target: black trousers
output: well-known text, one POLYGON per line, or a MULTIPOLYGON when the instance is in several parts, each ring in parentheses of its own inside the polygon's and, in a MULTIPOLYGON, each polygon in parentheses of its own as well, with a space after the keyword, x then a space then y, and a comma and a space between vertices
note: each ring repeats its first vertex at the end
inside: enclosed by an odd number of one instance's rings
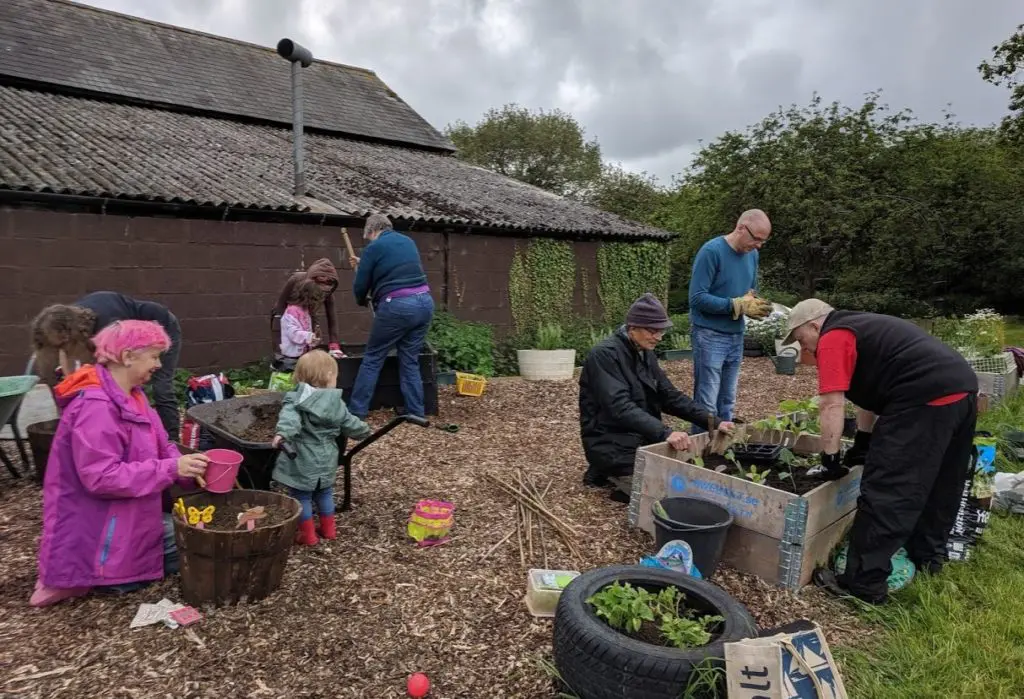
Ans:
POLYGON ((861 481, 857 513, 851 530, 846 569, 839 581, 850 593, 875 603, 887 597, 887 580, 891 572, 891 557, 901 547, 905 547, 911 560, 920 568, 947 561, 946 545, 969 473, 977 415, 976 394, 969 394, 966 398, 947 406, 923 406, 892 415, 882 415, 876 422, 861 481))
POLYGON ((153 376, 151 385, 153 395, 154 407, 171 441, 178 441, 180 437, 180 428, 179 407, 174 388, 174 375, 177 369, 180 357, 182 338, 180 323, 174 315, 170 314, 169 322, 165 328, 172 342, 171 347, 161 357, 162 366, 153 376))

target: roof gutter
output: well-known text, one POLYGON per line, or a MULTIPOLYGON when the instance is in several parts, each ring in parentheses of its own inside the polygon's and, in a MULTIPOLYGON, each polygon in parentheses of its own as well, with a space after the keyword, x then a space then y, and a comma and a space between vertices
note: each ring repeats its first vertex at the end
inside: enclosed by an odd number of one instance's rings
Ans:
MULTIPOLYGON (((366 220, 364 216, 330 214, 317 212, 189 203, 5 189, 0 188, 0 207, 17 208, 32 207, 78 213, 135 217, 162 217, 201 220, 264 223, 285 223, 301 225, 347 227, 361 229, 366 220)), ((633 235, 596 232, 520 229, 489 226, 460 224, 456 228, 450 223, 393 217, 397 229, 406 231, 414 230, 463 233, 499 237, 531 238, 539 237, 588 242, 632 242, 651 241, 669 243, 678 235, 667 231, 662 236, 638 234, 633 235)))

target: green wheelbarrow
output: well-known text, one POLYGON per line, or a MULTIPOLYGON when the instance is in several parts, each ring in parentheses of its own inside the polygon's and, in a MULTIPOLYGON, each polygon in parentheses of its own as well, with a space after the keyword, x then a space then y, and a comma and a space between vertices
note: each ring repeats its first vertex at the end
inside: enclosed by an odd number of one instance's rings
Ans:
MULTIPOLYGON (((0 377, 0 427, 10 424, 22 462, 27 466, 30 462, 17 423, 18 412, 25 395, 38 383, 39 377, 31 375, 0 377)), ((14 478, 21 475, 4 452, 0 449, 0 459, 14 478)))

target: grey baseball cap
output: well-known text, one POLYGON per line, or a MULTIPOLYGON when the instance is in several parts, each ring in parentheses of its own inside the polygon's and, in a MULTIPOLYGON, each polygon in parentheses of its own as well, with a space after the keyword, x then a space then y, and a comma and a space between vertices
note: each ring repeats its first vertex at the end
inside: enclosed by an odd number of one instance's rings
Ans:
POLYGON ((795 330, 806 323, 826 315, 833 311, 834 308, 820 299, 812 298, 801 301, 790 310, 787 325, 787 334, 783 342, 784 346, 794 342, 793 334, 795 330))

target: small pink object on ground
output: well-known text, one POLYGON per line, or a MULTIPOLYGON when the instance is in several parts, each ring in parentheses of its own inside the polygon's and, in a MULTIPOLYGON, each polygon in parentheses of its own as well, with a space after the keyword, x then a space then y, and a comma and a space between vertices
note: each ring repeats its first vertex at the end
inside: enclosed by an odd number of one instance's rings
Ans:
POLYGON ((186 606, 169 613, 170 619, 182 626, 188 626, 202 619, 202 615, 197 610, 190 606, 186 606))
POLYGON ((413 673, 407 680, 407 694, 414 699, 420 699, 428 694, 430 690, 430 682, 427 676, 422 673, 413 673))
POLYGON ((235 451, 226 449, 211 449, 205 453, 209 460, 204 478, 206 482, 205 490, 215 493, 226 493, 232 490, 243 458, 241 454, 235 451))

